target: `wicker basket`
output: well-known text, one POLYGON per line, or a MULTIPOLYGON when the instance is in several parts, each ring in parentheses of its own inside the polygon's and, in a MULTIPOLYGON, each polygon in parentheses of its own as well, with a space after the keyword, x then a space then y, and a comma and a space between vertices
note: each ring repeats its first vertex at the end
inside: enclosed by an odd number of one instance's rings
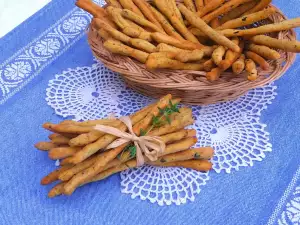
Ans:
MULTIPOLYGON (((88 32, 88 41, 95 57, 103 63, 107 67, 113 71, 121 74, 128 86, 145 95, 157 98, 169 93, 176 97, 182 98, 182 102, 189 104, 195 104, 200 105, 211 104, 235 99, 245 93, 249 90, 254 88, 263 86, 277 79, 286 72, 295 59, 295 53, 289 53, 281 51, 281 58, 278 60, 269 61, 271 68, 267 71, 263 71, 258 68, 259 78, 253 82, 247 80, 245 73, 237 76, 230 72, 224 72, 218 81, 212 82, 207 81, 205 77, 206 72, 202 71, 162 70, 149 71, 145 69, 145 65, 131 58, 110 53, 103 46, 103 41, 91 25, 88 32)), ((296 40, 296 34, 294 30, 290 30, 272 34, 279 39, 296 40)), ((263 24, 279 22, 286 18, 278 8, 278 12, 266 20, 262 21, 263 24)))

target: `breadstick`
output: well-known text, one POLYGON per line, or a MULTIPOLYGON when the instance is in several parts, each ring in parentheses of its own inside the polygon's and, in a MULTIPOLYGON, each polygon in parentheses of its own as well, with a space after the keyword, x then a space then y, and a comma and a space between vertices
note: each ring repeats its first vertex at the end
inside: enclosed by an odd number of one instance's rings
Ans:
POLYGON ((122 30, 123 32, 123 33, 133 38, 137 38, 145 40, 150 42, 151 40, 152 42, 151 34, 150 32, 144 31, 140 31, 137 29, 133 27, 126 27, 122 30))
POLYGON ((160 28, 160 32, 165 33, 163 29, 163 28, 159 22, 156 18, 151 9, 151 5, 147 2, 144 0, 133 0, 133 1, 139 8, 147 19, 158 27, 160 28))
POLYGON ((77 147, 55 147, 57 148, 52 148, 48 153, 49 158, 54 160, 58 159, 62 159, 73 155, 78 151, 81 149, 77 147))
POLYGON ((78 7, 88 12, 94 16, 95 17, 100 17, 100 18, 107 15, 107 14, 104 9, 100 6, 96 4, 89 0, 77 0, 75 4, 78 7))
POLYGON ((186 40, 182 41, 179 40, 173 37, 157 32, 153 33, 151 35, 154 40, 159 43, 164 43, 169 44, 182 49, 186 49, 190 50, 199 49, 203 48, 204 46, 200 44, 196 44, 192 42, 186 40))
POLYGON ((193 149, 190 149, 182 151, 175 153, 169 154, 158 158, 158 160, 154 162, 147 162, 147 164, 154 165, 162 165, 161 163, 165 164, 166 163, 181 161, 189 160, 194 159, 205 159, 207 160, 212 158, 214 153, 214 150, 211 148, 197 148, 193 149))
POLYGON ((244 43, 242 40, 241 43, 237 37, 236 37, 231 40, 235 43, 238 44, 239 44, 241 51, 237 53, 238 52, 234 52, 231 50, 227 50, 225 55, 225 59, 221 61, 218 65, 223 71, 224 71, 231 67, 234 62, 239 58, 244 47, 244 43))
POLYGON ((68 144, 70 139, 61 135, 59 136, 58 136, 52 139, 51 142, 58 145, 66 145, 68 144))
POLYGON ((157 45, 157 51, 160 52, 167 52, 178 53, 176 54, 183 52, 181 51, 186 51, 188 50, 184 50, 170 45, 163 43, 161 43, 157 45))
POLYGON ((143 14, 138 7, 134 4, 132 0, 119 0, 119 1, 123 8, 131 11, 141 17, 144 18, 144 15, 143 14))
POLYGON ((116 0, 105 0, 105 2, 106 2, 108 6, 113 6, 113 7, 122 9, 122 7, 120 3, 116 0))
POLYGON ((197 15, 200 17, 202 17, 208 13, 214 10, 224 3, 226 1, 224 0, 212 0, 210 1, 202 8, 198 10, 197 15))
POLYGON ((172 11, 172 15, 173 13, 179 20, 183 25, 184 23, 184 21, 180 12, 178 8, 177 9, 176 1, 174 0, 166 0, 168 4, 167 6, 171 6, 170 7, 172 11))
MULTIPOLYGON (((125 161, 120 161, 116 159, 113 161, 109 163, 106 170, 102 172, 95 176, 92 180, 95 181, 101 178, 103 179, 113 174, 127 169, 136 167, 136 160, 128 160, 126 157, 125 161)), ((207 158, 211 157, 214 151, 212 148, 208 147, 201 147, 203 148, 198 148, 197 151, 200 156, 200 157, 207 158)), ((161 156, 163 156, 167 155, 167 153, 162 153, 161 156)), ((177 151, 174 152, 168 151, 172 153, 168 153, 168 154, 172 154, 176 152, 177 151)), ((195 158, 198 158, 198 155, 194 155, 195 158)), ((146 163, 148 163, 150 161, 146 159, 146 163)))
POLYGON ((96 156, 93 156, 89 158, 88 159, 83 161, 84 162, 79 163, 68 169, 64 171, 59 174, 58 179, 62 181, 67 181, 73 177, 76 174, 90 167, 95 163, 97 158, 96 156))
POLYGON ((58 196, 62 194, 63 194, 64 186, 66 183, 67 182, 63 182, 59 183, 52 188, 48 193, 48 197, 51 198, 58 196))
POLYGON ((167 16, 170 21, 172 24, 180 33, 184 38, 195 43, 199 43, 198 39, 187 29, 183 22, 180 21, 176 16, 171 13, 169 8, 167 4, 166 5, 166 0, 154 0, 155 4, 162 13, 167 16))
POLYGON ((53 148, 58 147, 59 146, 51 142, 39 142, 34 145, 36 149, 37 148, 38 150, 47 151, 48 151, 53 148))
POLYGON ((190 11, 195 12, 197 11, 195 5, 194 6, 194 1, 192 0, 183 0, 183 1, 185 5, 190 11))
MULTIPOLYGON (((102 29, 104 29, 115 39, 123 42, 127 44, 131 43, 130 42, 130 37, 119 31, 118 30, 111 27, 107 25, 100 20, 99 19, 98 24, 100 24, 102 29)), ((95 20, 97 20, 96 18, 95 20)))
POLYGON ((60 165, 62 166, 67 165, 74 165, 73 160, 73 156, 69 156, 71 157, 64 158, 64 159, 60 161, 60 165))
POLYGON ((195 0, 195 3, 197 11, 201 10, 204 6, 204 4, 203 0, 195 0))
POLYGON ((56 170, 51 172, 51 173, 46 176, 42 178, 41 183, 42 185, 46 185, 51 183, 57 180, 58 180, 58 176, 64 171, 65 171, 73 166, 74 165, 67 165, 63 166, 56 170))
POLYGON ((292 28, 299 27, 300 25, 300 18, 294 18, 296 19, 287 20, 277 23, 265 25, 259 27, 242 30, 231 29, 227 29, 219 31, 219 32, 227 37, 238 36, 255 35, 269 33, 275 32, 292 29, 292 28))
POLYGON ((148 132, 148 135, 153 136, 160 136, 171 133, 175 132, 184 128, 185 127, 194 123, 194 121, 192 117, 192 113, 191 109, 187 108, 180 108, 179 111, 179 113, 174 113, 170 116, 171 120, 171 124, 167 124, 162 126, 158 128, 156 128, 148 132))
POLYGON ((103 8, 96 4, 91 1, 82 0, 78 0, 75 4, 77 6, 88 12, 93 15, 94 18, 101 18, 102 21, 106 23, 115 28, 116 26, 110 19, 107 15, 107 13, 103 8))
POLYGON ((74 175, 64 186, 64 194, 71 195, 74 191, 74 190, 82 184, 91 179, 96 175, 104 170, 107 163, 113 159, 120 153, 121 153, 124 148, 129 144, 126 143, 114 149, 110 150, 98 155, 94 164, 90 167, 74 175))
POLYGON ((177 54, 178 53, 170 52, 154 52, 156 53, 151 53, 148 58, 148 59, 153 58, 165 58, 174 59, 177 54))
POLYGON ((257 44, 262 45, 268 46, 268 47, 280 49, 284 50, 288 52, 300 52, 300 42, 298 41, 293 41, 285 40, 281 39, 281 40, 267 36, 263 35, 259 35, 251 38, 251 41, 257 44))
MULTIPOLYGON (((212 166, 210 162, 203 160, 190 160, 186 161, 169 163, 164 164, 163 166, 168 167, 182 167, 194 169, 200 171, 205 171, 210 170, 212 166)), ((131 160, 127 162, 119 165, 115 167, 110 168, 98 174, 91 180, 85 183, 85 184, 102 180, 112 175, 130 168, 132 168, 136 167, 136 162, 135 160, 131 160)))
POLYGON ((258 4, 254 5, 256 6, 252 8, 243 14, 243 16, 253 13, 257 12, 263 9, 269 5, 272 1, 273 0, 260 0, 258 4))
POLYGON ((232 68, 233 72, 238 75, 238 74, 242 73, 245 67, 245 56, 246 55, 242 54, 237 61, 233 63, 232 68))
MULTIPOLYGON (((96 130, 94 130, 90 132, 85 134, 82 134, 70 140, 69 143, 70 146, 82 146, 86 145, 95 141, 104 135, 104 133, 96 130)), ((132 115, 130 117, 133 123, 136 123, 146 116, 149 111, 151 110, 154 105, 155 104, 152 104, 138 111, 132 115)), ((100 124, 104 125, 108 125, 117 128, 123 123, 121 121, 117 120, 116 122, 112 124, 98 123, 95 121, 94 125, 100 124)))
POLYGON ((77 134, 86 133, 92 130, 92 128, 90 127, 83 127, 70 124, 60 124, 44 123, 42 127, 53 132, 60 133, 64 133, 77 134))
POLYGON ((150 53, 156 52, 156 46, 155 46, 149 42, 145 40, 141 39, 131 38, 129 43, 133 46, 143 51, 150 53))
POLYGON ((212 19, 216 18, 221 15, 224 14, 237 7, 241 4, 251 1, 253 0, 232 0, 228 2, 227 2, 215 10, 206 15, 202 18, 206 23, 209 23, 212 19))
POLYGON ((247 79, 251 81, 252 81, 256 80, 258 75, 255 63, 254 62, 252 59, 246 59, 245 62, 245 68, 248 74, 247 79))
POLYGON ((209 72, 206 73, 206 79, 209 81, 214 81, 218 80, 220 76, 223 71, 221 68, 217 67, 215 68, 214 68, 209 72))
POLYGON ((180 140, 186 137, 195 137, 196 135, 196 131, 193 129, 189 130, 182 130, 172 133, 164 135, 160 137, 162 141, 166 144, 172 143, 180 140))
POLYGON ((164 33, 161 28, 160 28, 151 22, 146 19, 127 9, 123 9, 121 13, 122 16, 133 21, 134 22, 143 26, 151 28, 153 31, 162 32, 164 33))
POLYGON ((157 10, 153 7, 151 5, 151 10, 156 18, 160 23, 168 35, 169 35, 179 40, 185 40, 181 35, 176 32, 176 31, 165 17, 164 15, 163 15, 157 10))
POLYGON ((272 7, 266 9, 255 13, 249 14, 233 20, 228 21, 216 29, 218 30, 231 29, 244 26, 255 23, 255 22, 260 21, 267 18, 271 15, 275 13, 276 13, 276 9, 272 7))
POLYGON ((190 52, 183 52, 179 54, 176 55, 175 59, 179 61, 184 63, 187 62, 192 61, 196 61, 201 60, 204 56, 204 51, 202 50, 197 50, 199 49, 195 50, 194 50, 190 52))
POLYGON ((220 47, 216 48, 212 54, 212 59, 214 63, 214 64, 219 65, 221 61, 222 61, 224 56, 225 56, 226 48, 222 46, 218 46, 220 47))
POLYGON ((47 137, 51 140, 56 137, 62 136, 61 135, 57 133, 53 133, 51 134, 47 137))
POLYGON ((104 42, 104 47, 113 53, 122 54, 120 55, 128 56, 132 57, 143 63, 145 63, 149 54, 145 52, 135 49, 132 48, 117 41, 112 40, 108 40, 104 42))
POLYGON ((102 29, 99 29, 97 33, 98 33, 101 38, 103 38, 103 40, 114 39, 112 37, 105 29, 101 28, 102 29))
POLYGON ((166 163, 157 163, 157 166, 174 167, 182 167, 192 169, 199 171, 208 171, 212 169, 212 163, 206 160, 188 160, 186 161, 181 161, 166 163))
POLYGON ((274 60, 278 59, 280 58, 280 54, 276 51, 266 46, 258 45, 254 44, 250 44, 249 46, 249 50, 256 53, 261 56, 267 59, 274 60))
MULTIPOLYGON (((99 119, 97 120, 90 120, 79 122, 76 121, 72 121, 72 124, 79 126, 87 126, 89 127, 97 125, 101 125, 116 126, 120 123, 120 121, 116 119, 99 119)), ((66 122, 64 121, 62 122, 60 123, 62 124, 66 122)))
MULTIPOLYGON (((136 124, 133 126, 133 130, 136 135, 140 135, 141 129, 145 131, 150 124, 152 120, 153 116, 157 116, 159 113, 159 108, 163 109, 164 108, 168 105, 172 98, 172 95, 168 94, 160 99, 150 112, 147 114, 145 118, 144 118, 136 124)), ((175 99, 176 101, 180 101, 180 99, 175 99)))
POLYGON ((255 63, 259 64, 262 69, 264 70, 268 70, 270 66, 268 62, 263 58, 257 54, 253 52, 249 51, 248 51, 245 53, 247 58, 252 59, 255 63))
POLYGON ((217 43, 222 46, 227 47, 230 49, 231 49, 236 52, 239 52, 240 50, 239 46, 230 41, 229 39, 217 32, 209 26, 201 19, 194 13, 188 10, 183 4, 179 4, 179 6, 178 6, 180 10, 189 22, 194 26, 198 28, 204 33, 217 43))
POLYGON ((218 18, 213 18, 215 19, 211 20, 210 24, 211 28, 216 29, 220 26, 220 22, 218 18))
POLYGON ((211 59, 210 59, 206 61, 203 66, 204 66, 204 70, 207 72, 211 71, 215 66, 214 61, 211 59))
POLYGON ((108 6, 106 9, 106 10, 110 17, 117 25, 119 27, 122 29, 124 29, 124 28, 129 26, 129 23, 121 16, 121 12, 122 10, 118 8, 115 8, 111 6, 108 6))
POLYGON ((257 2, 258 1, 255 0, 248 2, 241 5, 237 7, 230 11, 221 18, 220 21, 221 24, 226 23, 227 21, 235 19, 241 16, 242 14, 255 6, 257 2))
POLYGON ((184 70, 199 70, 199 71, 203 69, 203 64, 199 64, 185 63, 180 62, 180 61, 167 58, 149 58, 146 63, 146 68, 149 69, 165 69, 184 70))

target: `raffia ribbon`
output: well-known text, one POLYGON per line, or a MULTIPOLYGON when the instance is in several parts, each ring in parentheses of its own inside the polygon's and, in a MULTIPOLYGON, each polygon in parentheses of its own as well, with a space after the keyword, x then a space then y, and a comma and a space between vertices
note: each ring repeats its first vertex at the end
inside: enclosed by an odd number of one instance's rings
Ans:
POLYGON ((144 164, 145 160, 143 156, 143 152, 148 159, 155 162, 158 158, 159 153, 162 153, 165 149, 165 143, 159 137, 149 136, 143 136, 137 137, 133 131, 132 122, 128 116, 125 116, 118 119, 123 122, 127 126, 129 133, 121 131, 116 128, 108 126, 101 125, 97 125, 93 128, 99 131, 113 135, 120 138, 106 147, 106 149, 110 149, 118 147, 121 145, 132 141, 136 147, 136 152, 137 166, 140 166, 144 164))

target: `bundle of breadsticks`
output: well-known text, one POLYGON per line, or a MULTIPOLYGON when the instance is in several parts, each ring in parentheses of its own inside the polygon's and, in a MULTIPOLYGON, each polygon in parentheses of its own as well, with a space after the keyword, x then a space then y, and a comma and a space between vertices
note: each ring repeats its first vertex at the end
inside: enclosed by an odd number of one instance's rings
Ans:
POLYGON ((265 34, 286 30, 300 26, 300 18, 288 20, 252 28, 250 25, 265 19, 276 13, 276 9, 270 6, 271 0, 183 0, 183 3, 176 4, 176 0, 155 0, 151 1, 143 0, 106 0, 107 5, 103 8, 89 0, 78 0, 76 5, 90 13, 94 16, 92 23, 92 29, 96 29, 99 36, 103 39, 105 48, 111 52, 131 57, 146 65, 148 70, 161 69, 190 70, 203 71, 207 72, 206 76, 209 81, 216 81, 224 71, 231 71, 238 76, 244 71, 250 81, 256 80, 258 76, 257 65, 263 70, 268 70, 270 66, 268 61, 280 59, 280 55, 275 49, 279 49, 291 52, 300 52, 300 43, 296 41, 280 40, 266 36, 265 34))
POLYGON ((60 160, 60 167, 41 179, 41 185, 46 185, 58 181, 58 183, 49 191, 48 197, 54 197, 63 194, 70 195, 79 187, 85 184, 102 180, 112 175, 130 168, 134 168, 146 164, 165 167, 181 167, 193 169, 199 171, 208 171, 213 167, 209 159, 211 159, 214 151, 211 147, 191 148, 197 141, 195 129, 185 129, 185 127, 194 123, 191 109, 186 107, 178 108, 178 104, 181 99, 174 98, 170 95, 166 95, 154 103, 127 117, 122 118, 92 120, 81 122, 66 120, 58 124, 46 123, 42 127, 52 132, 49 136, 50 141, 46 142, 40 142, 35 145, 37 149, 48 152, 49 159, 60 160))

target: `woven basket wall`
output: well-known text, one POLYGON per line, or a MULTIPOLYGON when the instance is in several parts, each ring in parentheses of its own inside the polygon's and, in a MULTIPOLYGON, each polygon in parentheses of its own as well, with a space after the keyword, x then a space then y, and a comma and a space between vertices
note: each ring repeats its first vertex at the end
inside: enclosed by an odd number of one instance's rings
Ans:
MULTIPOLYGON (((279 60, 268 61, 271 65, 269 71, 263 71, 258 67, 259 77, 256 81, 248 81, 245 73, 239 75, 235 75, 230 72, 225 72, 221 75, 220 79, 214 82, 207 81, 205 77, 206 71, 193 71, 171 70, 163 69, 150 71, 145 68, 145 65, 131 58, 110 53, 103 46, 103 41, 94 28, 90 26, 88 32, 88 42, 95 57, 111 70, 120 74, 129 87, 145 95, 157 98, 169 93, 176 97, 182 98, 182 103, 201 105, 211 104, 235 99, 244 94, 251 89, 263 86, 274 81, 284 74, 294 61, 296 54, 280 51, 281 57, 279 60)), ((296 34, 294 30, 290 30, 272 34, 272 36, 281 39, 296 40, 296 34)), ((259 24, 278 23, 286 18, 281 11, 277 9, 278 12, 259 24)), ((260 25, 256 23, 254 26, 260 25)))

